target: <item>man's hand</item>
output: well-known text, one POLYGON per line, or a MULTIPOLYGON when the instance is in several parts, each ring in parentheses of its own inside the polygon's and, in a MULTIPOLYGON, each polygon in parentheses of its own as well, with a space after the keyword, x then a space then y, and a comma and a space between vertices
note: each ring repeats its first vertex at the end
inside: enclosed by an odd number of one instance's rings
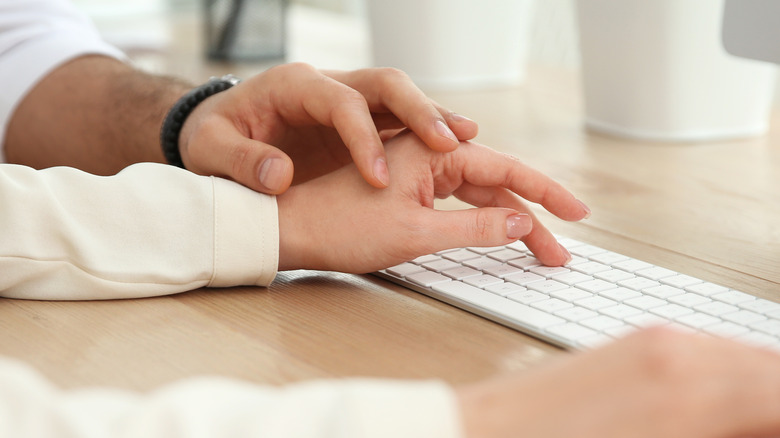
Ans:
POLYGON ((453 153, 434 152, 412 133, 398 135, 386 143, 388 162, 394 173, 394 182, 387 189, 378 189, 365 183, 354 165, 344 167, 329 174, 294 187, 278 197, 280 236, 279 269, 316 269, 360 273, 370 272, 448 248, 467 246, 492 246, 506 244, 521 238, 544 264, 563 265, 570 256, 543 225, 534 218, 521 198, 538 203, 563 220, 579 220, 587 216, 588 209, 562 186, 510 156, 471 142, 463 142, 453 153), (438 211, 433 209, 434 197, 459 196, 482 208, 457 211, 438 211))
POLYGON ((322 72, 304 64, 287 64, 270 69, 202 102, 186 120, 180 136, 180 148, 185 166, 196 173, 227 177, 258 191, 270 194, 281 194, 290 186, 330 172, 354 160, 363 178, 373 186, 380 188, 388 186, 391 177, 382 142, 404 128, 412 129, 433 151, 446 152, 454 150, 461 140, 472 139, 477 133, 477 126, 473 121, 443 109, 421 92, 404 73, 393 69, 370 69, 347 72, 322 72))

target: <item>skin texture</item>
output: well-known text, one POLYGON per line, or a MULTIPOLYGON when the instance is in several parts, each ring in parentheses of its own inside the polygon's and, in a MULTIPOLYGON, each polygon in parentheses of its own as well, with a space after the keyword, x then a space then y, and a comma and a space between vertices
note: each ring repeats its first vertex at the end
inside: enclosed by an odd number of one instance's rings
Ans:
POLYGON ((378 189, 364 182, 354 164, 292 188, 278 198, 280 234, 280 269, 319 269, 349 272, 369 272, 447 248, 466 246, 492 246, 510 243, 520 236, 542 262, 551 265, 560 265, 569 260, 569 254, 531 213, 523 200, 538 203, 563 220, 579 221, 589 214, 587 208, 562 186, 510 156, 472 142, 463 142, 453 153, 431 151, 414 133, 406 132, 386 142, 387 160, 396 177, 388 188, 378 189), (446 212, 432 209, 434 198, 451 195, 468 201, 480 208, 446 212))
POLYGON ((780 356, 773 352, 757 349, 728 340, 679 332, 659 327, 637 333, 597 350, 565 356, 534 370, 461 387, 458 391, 467 436, 475 438, 522 437, 562 438, 566 437, 601 438, 633 437, 640 438, 708 438, 780 436, 780 356))
MULTIPOLYGON (((300 183, 336 169, 354 160, 363 178, 375 187, 386 187, 390 181, 382 141, 407 127, 417 133, 435 151, 452 151, 460 141, 476 137, 478 127, 473 121, 443 109, 424 95, 405 74, 393 69, 369 69, 347 72, 319 71, 305 64, 287 64, 270 69, 204 101, 187 118, 180 136, 180 150, 186 167, 196 173, 226 177, 263 193, 281 194, 293 183, 300 183)), ((133 163, 145 161, 163 162, 158 136, 163 119, 172 105, 194 86, 180 80, 144 73, 114 59, 101 56, 83 56, 60 66, 40 81, 22 100, 9 121, 4 144, 7 161, 39 168, 67 165, 100 175, 113 174, 133 163)))

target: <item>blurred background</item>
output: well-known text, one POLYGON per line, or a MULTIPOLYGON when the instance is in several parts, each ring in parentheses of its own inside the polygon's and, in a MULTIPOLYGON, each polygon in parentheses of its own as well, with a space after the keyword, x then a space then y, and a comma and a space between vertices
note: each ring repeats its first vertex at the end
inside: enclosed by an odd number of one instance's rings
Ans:
POLYGON ((105 39, 124 50, 139 67, 153 72, 178 75, 197 83, 228 72, 246 78, 279 63, 301 61, 322 69, 355 69, 374 66, 395 66, 405 71, 427 93, 492 90, 532 84, 550 98, 568 99, 590 129, 613 135, 652 141, 706 141, 750 137, 767 133, 770 107, 778 107, 776 66, 726 55, 719 38, 723 1, 629 0, 339 0, 136 0, 128 3, 115 0, 73 0, 94 20, 105 39))

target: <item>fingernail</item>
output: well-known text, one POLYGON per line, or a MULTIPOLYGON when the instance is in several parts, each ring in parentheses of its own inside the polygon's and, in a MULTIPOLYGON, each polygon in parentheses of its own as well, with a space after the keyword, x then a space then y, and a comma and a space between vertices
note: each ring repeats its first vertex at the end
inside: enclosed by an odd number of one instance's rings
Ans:
POLYGON ((441 136, 449 139, 455 142, 460 142, 457 138, 447 125, 441 120, 437 120, 435 123, 435 128, 437 133, 441 136))
POLYGON ((388 169, 387 164, 384 158, 378 158, 375 162, 373 168, 373 172, 375 177, 385 186, 389 186, 389 173, 388 169))
POLYGON ((262 164, 258 175, 261 184, 267 189, 271 191, 277 191, 281 189, 286 178, 285 165, 284 160, 277 158, 268 158, 262 164))
POLYGON ((456 113, 450 113, 450 118, 455 121, 458 122, 473 122, 473 120, 460 114, 456 113))
POLYGON ((572 257, 570 253, 563 245, 559 244, 559 247, 562 255, 566 261, 563 263, 564 265, 569 263, 572 259, 572 257))
POLYGON ((531 230, 532 226, 532 222, 529 216, 524 214, 516 214, 507 217, 506 221, 507 231, 506 233, 508 238, 513 239, 518 239, 528 234, 531 230))
POLYGON ((586 214, 583 219, 586 219, 590 217, 591 215, 591 211, 589 207, 580 200, 577 200, 583 209, 585 210, 586 214))

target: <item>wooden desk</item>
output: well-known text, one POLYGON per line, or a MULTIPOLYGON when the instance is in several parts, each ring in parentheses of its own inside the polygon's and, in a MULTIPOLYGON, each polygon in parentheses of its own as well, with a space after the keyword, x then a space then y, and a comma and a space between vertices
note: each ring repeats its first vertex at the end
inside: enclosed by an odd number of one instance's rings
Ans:
MULTIPOLYGON (((217 374, 274 384, 321 377, 368 376, 403 378, 440 378, 454 383, 471 381, 500 372, 524 369, 562 350, 372 276, 311 272, 282 272, 272 287, 204 290, 161 298, 104 302, 47 302, 0 300, 0 353, 27 361, 64 387, 101 384, 144 390, 191 375, 217 374)), ((562 182, 593 208, 592 218, 572 225, 542 214, 552 231, 780 302, 780 132, 776 129, 763 138, 717 143, 685 144, 640 143, 584 133, 576 80, 572 73, 536 70, 523 87, 481 92, 437 93, 432 96, 445 106, 476 119, 482 126, 478 141, 518 156, 562 182)))

